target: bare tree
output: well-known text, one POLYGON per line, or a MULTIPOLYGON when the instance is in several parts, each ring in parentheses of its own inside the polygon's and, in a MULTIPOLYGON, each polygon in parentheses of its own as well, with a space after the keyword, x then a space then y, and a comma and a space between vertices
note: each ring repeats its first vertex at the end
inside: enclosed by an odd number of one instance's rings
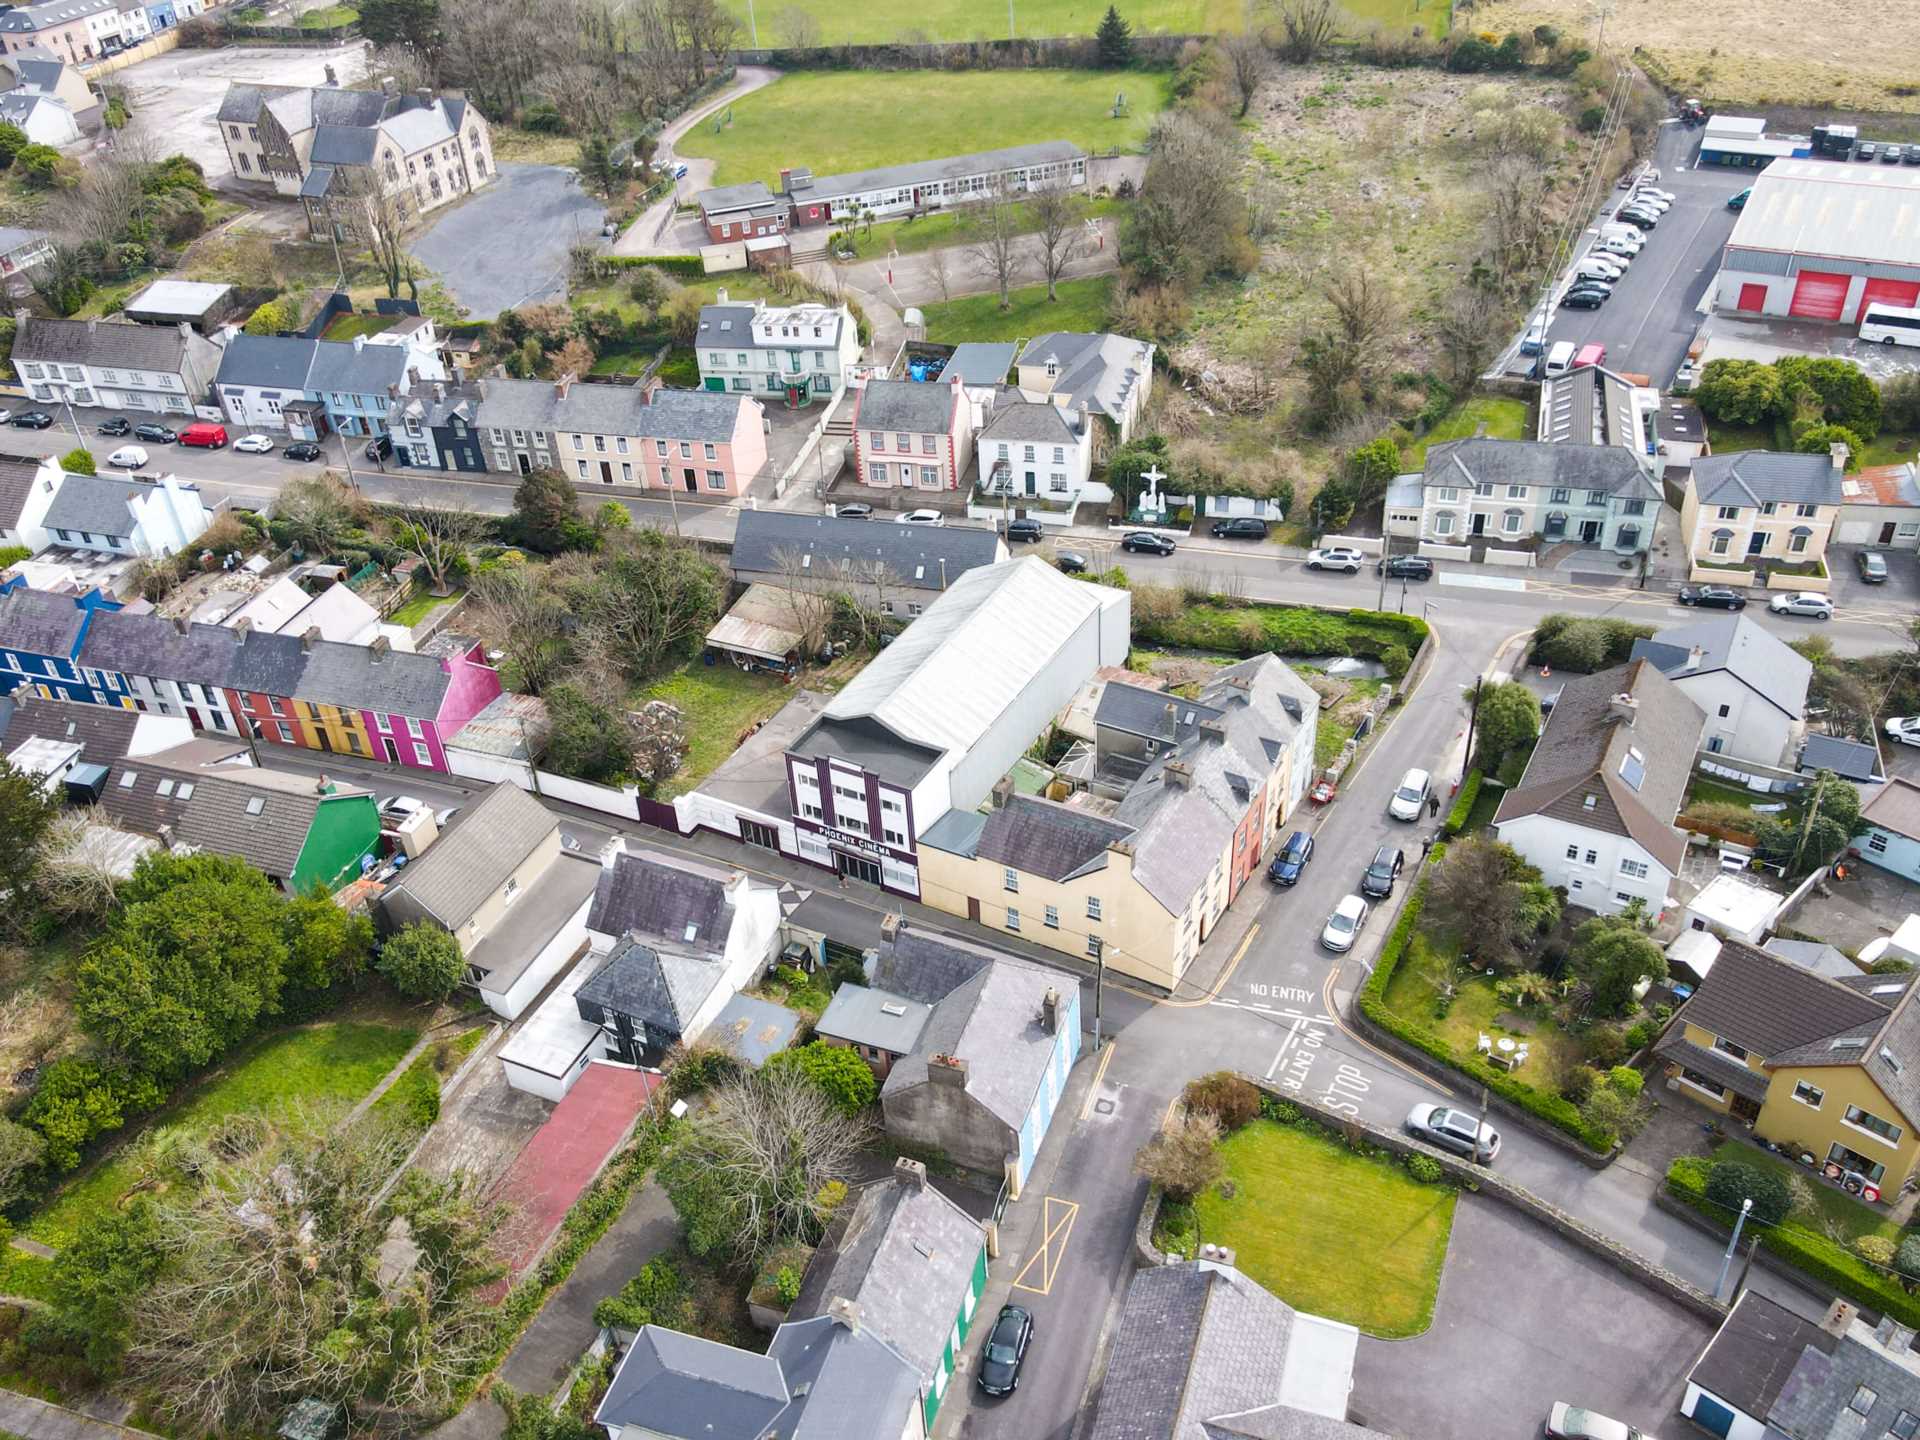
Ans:
POLYGON ((1085 226, 1085 205, 1065 183, 1053 182, 1031 192, 1026 204, 1027 217, 1035 232, 1035 246, 1051 302, 1057 299, 1056 287, 1066 268, 1084 246, 1085 226))
POLYGON ((1222 1132, 1219 1121, 1210 1113, 1183 1110, 1166 1118, 1157 1132, 1135 1154, 1134 1169, 1178 1199, 1191 1199, 1210 1188, 1224 1174, 1224 1162, 1217 1151, 1222 1132))
POLYGON ((1496 327, 1501 311, 1496 299, 1486 288, 1469 282, 1461 284, 1448 296, 1435 323, 1436 335, 1447 358, 1449 382, 1457 387, 1480 374, 1491 359, 1498 345, 1496 327))
POLYGON ((419 486, 410 486, 402 491, 393 537, 396 544, 420 560, 435 594, 447 594, 450 574, 487 532, 490 524, 457 490, 442 500, 432 500, 419 486))
POLYGON ((365 244, 375 261, 390 297, 398 298, 403 282, 411 298, 418 300, 418 289, 413 260, 404 247, 404 238, 416 215, 412 191, 404 181, 383 181, 371 166, 343 167, 335 171, 335 188, 330 198, 330 208, 345 237, 365 244))
POLYGON ((92 154, 75 188, 62 192, 52 209, 52 231, 75 246, 97 257, 126 237, 130 220, 148 209, 151 203, 143 187, 152 166, 160 157, 156 141, 144 125, 135 124, 117 133, 112 150, 92 154))
POLYGON ((501 567, 477 577, 467 618, 491 645, 507 654, 525 691, 537 695, 562 678, 574 655, 570 636, 575 622, 562 601, 544 590, 536 576, 524 567, 501 567))
POLYGON ((984 199, 972 208, 972 229, 975 237, 966 250, 974 268, 991 280, 998 293, 1000 311, 1011 310, 1010 290, 1021 263, 1019 236, 1021 227, 1019 208, 1005 179, 996 178, 984 199))
POLYGON ((774 17, 774 29, 787 49, 811 49, 821 46, 821 30, 817 18, 808 10, 795 6, 781 10, 774 17))
POLYGON ((938 287, 943 301, 951 301, 951 277, 947 247, 937 247, 926 253, 925 266, 930 277, 938 287))
POLYGON ((1282 30, 1281 56, 1292 63, 1307 64, 1315 60, 1338 36, 1342 15, 1336 0, 1277 0, 1274 10, 1282 30))
POLYGON ((310 554, 323 554, 332 550, 348 530, 360 526, 366 517, 366 507, 358 495, 330 472, 316 476, 289 481, 281 490, 273 505, 273 518, 283 523, 294 544, 310 554))
POLYGON ((738 21, 715 0, 667 0, 667 15, 673 31, 683 44, 693 68, 694 84, 705 83, 709 65, 718 66, 735 46, 739 31, 738 21))
POLYGON ((396 43, 370 48, 367 53, 365 74, 353 83, 352 88, 360 90, 380 89, 384 80, 392 80, 396 91, 411 93, 423 88, 437 88, 439 81, 431 54, 410 44, 396 43))
POLYGON ((1482 187, 1487 197, 1486 220, 1489 244, 1502 285, 1514 274, 1528 270, 1538 258, 1548 232, 1547 175, 1539 163, 1519 155, 1503 155, 1482 166, 1482 187))
POLYGON ((1218 43, 1226 80, 1238 100, 1237 119, 1247 115, 1259 86, 1265 77, 1270 63, 1270 55, 1266 45, 1257 33, 1249 32, 1225 36, 1218 43))
POLYGON ((818 558, 825 565, 826 559, 783 546, 775 549, 772 555, 784 608, 795 631, 800 635, 802 652, 812 656, 820 651, 835 609, 833 581, 829 576, 815 570, 812 562, 818 558))
POLYGON ((53 822, 42 845, 43 860, 38 887, 47 905, 61 915, 88 920, 101 919, 113 908, 122 874, 123 856, 132 838, 118 828, 108 814, 94 806, 84 810, 62 810, 53 822))

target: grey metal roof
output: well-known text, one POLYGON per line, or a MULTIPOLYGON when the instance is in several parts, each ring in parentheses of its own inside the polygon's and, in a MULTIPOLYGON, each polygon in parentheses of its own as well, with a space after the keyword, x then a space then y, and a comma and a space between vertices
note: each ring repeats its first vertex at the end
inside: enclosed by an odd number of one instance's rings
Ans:
POLYGON ((1701 504, 1755 507, 1767 502, 1836 505, 1843 504, 1842 471, 1834 466, 1829 455, 1750 451, 1718 455, 1700 455, 1692 461, 1692 484, 1701 504))
MULTIPOLYGON (((1776 937, 1766 941, 1762 947, 1766 952, 1815 973, 1837 979, 1855 981, 1862 978, 1861 968, 1838 949, 1822 942, 1790 940, 1776 937)), ((1881 977, 1872 977, 1876 982, 1881 977)))
POLYGON ((837 758, 902 788, 911 788, 941 756, 941 751, 905 740, 871 717, 840 719, 822 717, 806 729, 789 748, 788 753, 798 756, 837 758))
POLYGON ((706 950, 716 954, 724 953, 735 915, 722 881, 657 859, 629 853, 615 856, 611 866, 603 866, 596 882, 588 919, 589 928, 614 937, 634 933, 670 941, 676 948, 706 950))
POLYGON ((713 188, 699 192, 694 198, 700 209, 708 216, 774 204, 774 197, 764 182, 757 180, 730 186, 713 188))
POLYGON ((1135 832, 1128 826, 1089 812, 1035 796, 1015 795, 987 817, 974 848, 976 857, 1059 882, 1105 867, 1109 846, 1131 839, 1135 832))
POLYGON ((618 940, 602 965, 576 992, 577 1001, 628 1017, 676 1039, 723 978, 723 966, 712 959, 670 950, 659 950, 630 935, 618 940))
POLYGON ((22 585, 0 594, 0 644, 28 654, 71 658, 90 612, 78 603, 76 597, 35 590, 22 585))
POLYGON ((1635 641, 1630 659, 1649 658, 1669 679, 1679 680, 1691 675, 1724 670, 1794 719, 1802 718, 1813 666, 1777 636, 1741 613, 1663 629, 1650 640, 1635 641))
POLYGON ((1014 343, 964 342, 955 347, 942 370, 942 379, 958 378, 967 386, 999 385, 1005 381, 1015 361, 1017 347, 1014 343))
POLYGON ((956 386, 936 382, 928 383, 900 380, 874 379, 858 392, 852 422, 857 430, 922 434, 948 432, 962 399, 956 386))
POLYGON ((323 640, 311 645, 293 694, 296 699, 428 720, 436 719, 451 678, 436 656, 323 640))
POLYGON ((1058 445, 1078 445, 1079 434, 1061 407, 1050 403, 1015 401, 995 404, 991 418, 978 435, 979 442, 996 441, 1058 445))
POLYGON ((466 809, 466 813, 428 848, 424 855, 402 870, 387 892, 392 895, 404 894, 451 931, 467 923, 483 903, 494 894, 559 825, 556 817, 516 785, 502 781, 466 809))
POLYGON ((61 363, 126 368, 174 374, 182 372, 190 348, 204 348, 210 356, 214 347, 202 337, 192 334, 182 335, 177 328, 100 320, 72 320, 29 317, 20 320, 12 353, 14 361, 56 361, 61 363))
POLYGON ((157 493, 160 487, 156 483, 115 477, 66 473, 47 510, 42 524, 51 529, 128 537, 137 525, 131 507, 135 499, 157 493))
POLYGON ((922 846, 972 859, 988 816, 978 811, 950 810, 920 833, 918 838, 922 846))
POLYGON ((1068 141, 1047 141, 947 158, 816 177, 794 193, 794 200, 808 202, 861 194, 878 189, 911 187, 1075 159, 1085 153, 1068 141))
POLYGON ((764 1064, 772 1055, 789 1047, 804 1018, 792 1009, 743 993, 737 993, 730 997, 703 1033, 705 1038, 725 1048, 749 1065, 757 1067, 764 1064))
POLYGON ((1155 347, 1147 342, 1107 332, 1052 332, 1030 341, 1017 358, 1019 366, 1054 366, 1057 372, 1051 387, 1052 393, 1066 392, 1076 405, 1085 403, 1117 421, 1129 403, 1135 384, 1150 383, 1155 347))
POLYGON ((594 1416, 596 1423, 617 1429, 630 1424, 673 1440, 758 1440, 791 1399, 780 1362, 770 1357, 651 1324, 643 1327, 621 1363, 594 1416))
POLYGON ((932 1012, 933 1006, 862 985, 848 983, 840 986, 815 1026, 817 1034, 857 1045, 874 1046, 895 1055, 904 1055, 914 1048, 932 1012))
POLYGON ((1766 1296, 1745 1288, 1721 1327, 1688 1376, 1688 1380, 1749 1415, 1764 1420, 1806 1349, 1812 1348, 1830 1354, 1839 1338, 1766 1296))
POLYGON ((739 513, 730 562, 736 577, 780 574, 782 553, 816 556, 808 571, 883 563, 893 574, 895 584, 926 590, 940 590, 971 569, 996 563, 1005 549, 994 530, 970 526, 907 526, 757 508, 739 513))
POLYGON ((923 1383, 903 1357, 869 1328, 853 1330, 825 1316, 785 1323, 775 1332, 768 1355, 779 1362, 795 1397, 773 1429, 784 1440, 845 1440, 849 1437, 894 1435, 919 1401, 923 1383))
POLYGON ((1634 453, 1618 444, 1564 443, 1472 437, 1433 445, 1427 452, 1423 482, 1426 487, 1448 486, 1471 488, 1477 483, 1565 488, 1575 491, 1602 490, 1620 498, 1659 499, 1661 493, 1634 453))
POLYGON ((42 462, 36 458, 0 454, 0 531, 17 527, 42 462))
POLYGON ((1845 779, 1868 783, 1881 778, 1879 754, 1874 746, 1851 740, 1820 734, 1807 735, 1798 767, 1803 773, 1828 770, 1845 779))

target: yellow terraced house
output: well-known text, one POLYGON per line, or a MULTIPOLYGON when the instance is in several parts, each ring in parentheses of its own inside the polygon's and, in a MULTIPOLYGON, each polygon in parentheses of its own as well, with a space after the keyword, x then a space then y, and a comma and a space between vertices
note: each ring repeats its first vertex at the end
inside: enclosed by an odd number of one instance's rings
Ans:
POLYGON ((1665 1065, 1669 1090, 1745 1123, 1756 1136, 1811 1153, 1830 1179, 1852 1173, 1887 1197, 1896 1196, 1920 1159, 1920 1012, 1912 973, 1831 978, 1736 941, 1726 941, 1695 995, 1688 999, 1654 1049, 1665 1065))

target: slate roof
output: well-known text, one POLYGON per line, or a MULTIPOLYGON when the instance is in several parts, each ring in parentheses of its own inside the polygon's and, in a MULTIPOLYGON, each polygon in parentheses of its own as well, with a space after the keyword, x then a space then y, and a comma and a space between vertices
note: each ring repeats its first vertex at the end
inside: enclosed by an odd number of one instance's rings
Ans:
POLYGON ((403 893, 452 931, 467 923, 483 902, 492 896, 558 826, 558 819, 517 785, 502 781, 467 808, 458 825, 449 828, 420 858, 407 866, 388 888, 389 895, 403 893))
POLYGON ((0 532, 17 527, 41 463, 39 459, 9 455, 0 455, 0 532))
POLYGON ((973 850, 976 857, 1055 881, 1064 881, 1104 868, 1109 846, 1132 838, 1132 828, 1086 811, 1034 796, 1015 795, 988 816, 973 850))
POLYGON ((693 199, 703 213, 710 216, 718 213, 755 208, 772 204, 775 199, 764 182, 757 180, 730 186, 713 188, 699 192, 693 199))
POLYGON ((312 643, 292 695, 296 699, 428 720, 436 719, 451 678, 436 656, 323 640, 312 643))
POLYGON ((599 969, 576 992, 577 1000, 631 1018, 669 1036, 678 1037, 723 977, 723 966, 711 959, 672 950, 658 950, 629 934, 617 941, 599 969))
MULTIPOLYGON (((1801 941, 1775 937, 1766 941, 1761 947, 1767 952, 1815 973, 1846 981, 1859 981, 1862 977, 1860 968, 1840 950, 1823 942, 1801 941)), ((1870 977, 1877 982, 1884 977, 1870 977)))
POLYGON ((896 584, 931 590, 943 589, 971 569, 994 564, 1002 553, 1002 543, 993 529, 968 526, 907 526, 767 509, 753 509, 740 512, 730 562, 736 576, 780 574, 782 553, 817 556, 810 570, 828 565, 839 567, 872 562, 884 564, 897 577, 896 584))
MULTIPOLYGON (((1602 490, 1621 499, 1659 499, 1660 488, 1649 478, 1635 454, 1619 444, 1511 440, 1471 437, 1434 445, 1427 452, 1423 478, 1424 487, 1449 486, 1471 488, 1477 483, 1567 488, 1576 492, 1602 490)), ((1583 503, 1584 495, 1568 503, 1583 503)))
POLYGON ((326 125, 316 128, 309 157, 312 164, 365 166, 371 163, 375 155, 379 132, 369 128, 354 128, 326 125))
POLYGON ((1711 1343, 1690 1372, 1688 1380, 1755 1417, 1765 1419, 1807 1348, 1830 1354, 1839 1342, 1836 1336, 1762 1294, 1748 1288, 1742 1292, 1711 1343))
POLYGON ((11 9, 0 14, 0 33, 29 33, 60 26, 75 20, 117 8, 115 0, 48 0, 48 3, 11 9))
POLYGON ((1668 679, 1679 680, 1689 676, 1725 671, 1795 720, 1804 716, 1805 700, 1813 666, 1771 632, 1741 613, 1662 629, 1651 639, 1635 640, 1629 659, 1649 659, 1668 679), (1694 649, 1701 651, 1698 660, 1693 657, 1694 649))
POLYGON ((933 1006, 866 985, 841 984, 815 1026, 816 1033, 857 1045, 875 1046, 894 1055, 905 1055, 915 1047, 931 1014, 933 1006))
MULTIPOLYGON (((0 92, 0 118, 24 127, 29 123, 35 110, 42 106, 64 113, 69 112, 66 104, 55 96, 33 92, 23 89, 17 89, 12 91, 0 92)), ((0 12, 0 19, 4 19, 4 12, 0 12)))
POLYGON ((1804 1344, 1768 1413, 1769 1429, 1795 1436, 1823 1437, 1882 1436, 1890 1433, 1901 1412, 1920 1415, 1920 1360, 1909 1350, 1894 1355, 1877 1343, 1875 1330, 1856 1318, 1838 1343, 1826 1347, 1815 1340, 1804 1344), (1872 1400, 1864 1416, 1849 1408, 1862 1397, 1872 1400), (1870 1394, 1861 1397, 1863 1385, 1870 1394))
POLYGON ((257 123, 260 111, 269 99, 288 93, 294 87, 262 86, 245 83, 231 83, 214 117, 217 121, 225 123, 257 123))
POLYGON ((1842 778, 1858 782, 1872 782, 1881 778, 1878 751, 1870 744, 1822 734, 1807 735, 1797 767, 1803 772, 1831 771, 1842 778))
POLYGON ((10 591, 0 592, 0 645, 28 654, 57 657, 71 657, 85 627, 89 611, 74 597, 17 585, 10 591))
POLYGON ((1147 342, 1111 333, 1052 332, 1033 339, 1020 353, 1017 363, 1022 366, 1043 366, 1052 361, 1058 370, 1049 393, 1067 393, 1075 406, 1085 404, 1118 422, 1129 405, 1135 385, 1150 384, 1155 347, 1147 342))
MULTIPOLYGON (((1692 486, 1701 505, 1755 507, 1765 502, 1828 505, 1843 504, 1842 472, 1833 466, 1830 455, 1747 451, 1718 455, 1701 455, 1692 460, 1692 486)), ((1704 524, 1712 518, 1703 514, 1698 518, 1704 524)))
POLYGON ((55 739, 80 744, 82 761, 106 766, 124 756, 135 735, 142 712, 45 698, 24 687, 16 690, 10 700, 11 709, 0 729, 0 737, 10 749, 31 738, 55 739))
POLYGON ((867 1327, 856 1332, 824 1316, 783 1324, 775 1334, 768 1355, 779 1362, 795 1398, 774 1427, 781 1440, 845 1440, 849 1437, 894 1435, 911 1408, 918 1404, 922 1384, 905 1358, 867 1327))
POLYGON ((942 371, 942 379, 959 378, 965 385, 979 387, 1003 384, 1014 364, 1018 347, 1012 343, 964 342, 955 346, 942 371))
POLYGON ((474 425, 494 428, 619 435, 719 443, 732 441, 743 405, 750 396, 658 388, 650 401, 640 387, 573 382, 562 396, 555 382, 496 378, 479 381, 474 425))
POLYGON ((1069 141, 1054 140, 933 160, 816 177, 797 185, 791 197, 797 202, 807 203, 891 188, 906 188, 1080 158, 1085 153, 1069 141))
POLYGON ((1216 719, 1222 712, 1197 700, 1186 700, 1163 691, 1116 681, 1104 685, 1095 713, 1095 725, 1168 745, 1194 733, 1200 721, 1216 719))
MULTIPOLYGON (((1862 818, 1869 825, 1913 839, 1920 839, 1920 787, 1901 777, 1894 777, 1874 793, 1862 809, 1862 818)), ((0 634, 4 634, 4 627, 0 627, 0 634)))
POLYGON ((1690 1042, 1677 1027, 1656 1045, 1655 1053, 1663 1059, 1710 1078, 1738 1095, 1757 1101, 1764 1101, 1770 1084, 1768 1077, 1728 1055, 1690 1042))
POLYGON ((1685 851, 1685 838, 1672 824, 1682 801, 1705 720, 1703 712, 1650 662, 1640 660, 1566 682, 1518 786, 1504 794, 1495 818, 1495 826, 1536 813, 1567 823, 1631 838, 1671 872, 1677 872, 1685 851), (1639 702, 1631 726, 1609 714, 1612 697, 1625 693, 1639 702), (1644 777, 1637 788, 1621 773, 1630 763, 1632 751, 1640 754, 1644 777))
POLYGON ((1001 442, 1077 446, 1080 436, 1067 412, 1052 403, 1011 400, 996 404, 989 420, 976 437, 979 442, 1001 442))
POLYGON ((617 1428, 631 1424, 674 1440, 707 1440, 720 1435, 733 1440, 758 1440, 792 1398, 779 1360, 655 1325, 644 1326, 619 1367, 594 1416, 596 1423, 617 1428))
POLYGON ((250 633, 237 641, 230 657, 227 682, 236 690, 271 696, 292 697, 301 680, 310 656, 299 637, 250 633))
POLYGON ((956 387, 938 382, 928 383, 905 380, 873 379, 858 394, 852 422, 856 430, 892 433, 945 434, 952 424, 960 398, 956 387))
POLYGON ((852 324, 850 313, 841 308, 809 303, 786 307, 760 307, 730 303, 702 306, 696 338, 696 345, 737 350, 760 348, 780 350, 837 350, 843 326, 852 324), (755 331, 755 321, 774 327, 771 338, 761 339, 755 331), (777 333, 782 326, 800 332, 788 337, 777 333), (817 327, 821 334, 810 333, 817 327))
POLYGON ((353 343, 285 337, 250 336, 241 334, 229 341, 215 377, 216 384, 314 392, 320 394, 381 395, 407 381, 408 350, 402 346, 368 344, 356 347, 353 343))
POLYGON ((196 335, 183 336, 177 328, 100 320, 68 320, 30 316, 19 321, 13 353, 15 361, 55 361, 66 364, 104 366, 174 374, 182 372, 190 346, 212 348, 210 342, 196 335))
MULTIPOLYGON (((159 492, 157 483, 115 477, 66 473, 54 495, 42 522, 49 529, 128 537, 137 526, 131 503, 159 492)), ((197 493, 197 486, 183 485, 181 489, 197 493)))
POLYGON ((94 668, 147 677, 159 677, 202 685, 225 686, 232 674, 235 653, 245 643, 236 632, 217 625, 195 623, 183 628, 159 614, 118 611, 97 614, 82 647, 82 662, 94 668))
POLYGON ((708 950, 717 955, 725 952, 735 915, 722 880, 658 860, 631 853, 616 855, 611 866, 603 866, 596 884, 587 927, 602 934, 618 936, 633 933, 669 940, 676 948, 708 950))

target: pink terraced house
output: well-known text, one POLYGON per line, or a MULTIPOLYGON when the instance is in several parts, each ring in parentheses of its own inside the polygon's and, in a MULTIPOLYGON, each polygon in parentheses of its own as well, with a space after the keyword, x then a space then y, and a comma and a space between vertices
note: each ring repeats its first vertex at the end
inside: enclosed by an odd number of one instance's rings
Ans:
MULTIPOLYGON (((383 637, 367 645, 312 640, 293 694, 294 743, 428 770, 447 771, 446 742, 503 690, 496 670, 487 662, 482 644, 473 637, 442 633, 419 654, 392 650, 383 637)), ((281 733, 263 732, 263 738, 282 740, 281 733)))
POLYGON ((873 379, 857 392, 853 417, 857 474, 861 483, 872 487, 940 491, 956 491, 971 459, 970 409, 959 375, 939 382, 873 379))

